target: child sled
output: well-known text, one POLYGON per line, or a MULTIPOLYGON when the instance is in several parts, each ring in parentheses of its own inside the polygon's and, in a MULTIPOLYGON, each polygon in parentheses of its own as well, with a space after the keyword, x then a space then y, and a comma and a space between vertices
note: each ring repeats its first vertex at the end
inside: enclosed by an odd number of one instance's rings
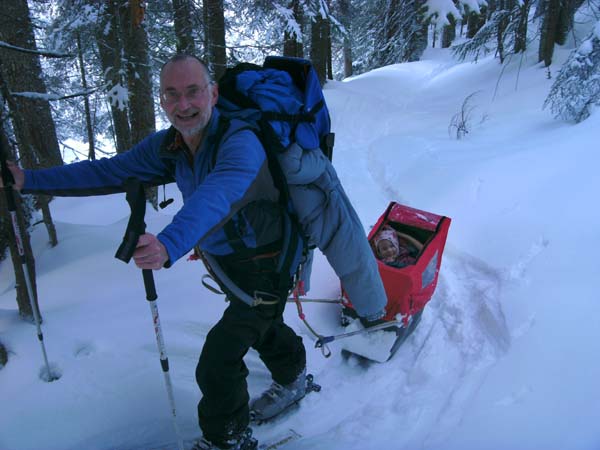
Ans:
MULTIPOLYGON (((452 219, 392 202, 369 233, 368 239, 377 257, 377 251, 375 241, 383 230, 392 230, 396 232, 402 245, 409 246, 412 253, 408 256, 396 267, 387 264, 378 258, 377 263, 387 296, 386 315, 383 320, 392 322, 373 328, 385 330, 371 333, 360 333, 340 342, 345 351, 379 362, 383 362, 389 360, 418 324, 425 306, 432 296, 436 287, 443 253, 451 220, 452 219)), ((342 323, 350 333, 361 328, 354 309, 351 300, 344 291, 342 286, 343 309, 342 314, 342 323)))

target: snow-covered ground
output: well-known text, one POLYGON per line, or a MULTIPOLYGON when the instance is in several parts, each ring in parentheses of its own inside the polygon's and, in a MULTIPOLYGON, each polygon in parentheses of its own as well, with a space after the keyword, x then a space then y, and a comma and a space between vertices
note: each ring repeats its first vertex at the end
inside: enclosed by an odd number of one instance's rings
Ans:
MULTIPOLYGON (((304 437, 285 447, 290 450, 414 450, 527 449, 594 450, 600 448, 600 326, 600 305, 595 287, 600 277, 597 255, 600 244, 599 178, 597 174, 599 113, 578 125, 557 122, 541 107, 552 81, 531 54, 504 67, 490 57, 475 64, 454 62, 446 51, 428 50, 423 61, 386 67, 343 82, 328 83, 325 90, 337 137, 333 162, 367 230, 392 200, 453 218, 437 290, 419 326, 390 362, 368 366, 341 357, 339 344, 332 343, 333 357, 324 359, 291 305, 285 318, 303 337, 308 350, 309 369, 324 389, 307 397, 295 412, 279 421, 255 428, 255 435, 263 441, 292 427, 304 437), (448 126, 468 95, 472 94, 472 131, 461 141, 449 136, 448 126)), ((61 244, 49 249, 44 229, 38 225, 33 234, 45 341, 51 363, 63 376, 50 384, 38 378, 44 366, 34 327, 18 319, 11 262, 4 261, 0 270, 0 338, 9 351, 9 362, 0 372, 0 450, 130 449, 144 442, 165 442, 173 439, 171 417, 140 271, 113 258, 123 234, 129 211, 122 194, 103 198, 57 199, 52 205, 61 244)), ((172 269, 155 272, 159 308, 171 369, 179 423, 185 437, 197 436, 196 405, 200 395, 194 380, 194 370, 205 336, 227 304, 201 286, 202 264, 180 261, 172 269)), ((337 297, 339 282, 320 254, 314 264, 311 297, 337 297)), ((313 304, 304 307, 309 322, 324 335, 340 331, 337 307, 313 304)), ((253 351, 248 356, 250 394, 257 394, 271 382, 268 372, 253 351)), ((177 208, 177 203, 163 212, 147 211, 148 231, 159 232, 177 208)), ((568 53, 559 49, 554 74, 568 53)))

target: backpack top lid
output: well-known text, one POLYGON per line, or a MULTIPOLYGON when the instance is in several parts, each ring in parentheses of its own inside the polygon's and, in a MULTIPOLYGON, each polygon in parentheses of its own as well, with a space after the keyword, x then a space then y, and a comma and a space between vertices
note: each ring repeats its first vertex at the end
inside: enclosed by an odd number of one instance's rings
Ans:
POLYGON ((264 65, 276 63, 277 68, 268 68, 247 64, 238 66, 225 75, 220 82, 221 94, 218 105, 226 117, 255 122, 264 117, 269 123, 284 149, 294 141, 306 149, 318 148, 322 137, 330 132, 330 117, 324 101, 324 96, 314 69, 309 61, 296 58, 269 57, 264 65))

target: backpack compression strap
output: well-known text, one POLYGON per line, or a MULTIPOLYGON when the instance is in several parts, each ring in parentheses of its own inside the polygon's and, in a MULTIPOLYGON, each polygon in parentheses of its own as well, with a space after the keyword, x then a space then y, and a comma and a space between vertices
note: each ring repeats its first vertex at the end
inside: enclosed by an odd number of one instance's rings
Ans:
MULTIPOLYGON (((225 293, 233 295, 251 306, 255 306, 259 304, 272 304, 286 299, 294 279, 299 271, 299 266, 294 271, 294 276, 291 276, 292 266, 304 256, 305 252, 303 241, 300 237, 301 232, 297 219, 286 209, 289 202, 289 193, 287 187, 287 183, 275 156, 262 141, 260 132, 254 127, 250 125, 241 127, 234 131, 250 130, 256 134, 265 151, 270 171, 276 186, 280 192, 280 202, 284 223, 282 245, 278 267, 276 271, 279 275, 278 300, 270 301, 260 297, 258 292, 252 297, 239 288, 232 279, 228 276, 219 263, 212 255, 202 251, 202 259, 209 272, 225 293)), ((229 244, 239 257, 257 256, 257 249, 248 248, 240 239, 234 223, 231 219, 225 223, 223 228, 229 244)), ((218 127, 213 139, 214 150, 212 156, 212 168, 216 165, 219 145, 225 139, 231 124, 230 120, 220 116, 218 127)))

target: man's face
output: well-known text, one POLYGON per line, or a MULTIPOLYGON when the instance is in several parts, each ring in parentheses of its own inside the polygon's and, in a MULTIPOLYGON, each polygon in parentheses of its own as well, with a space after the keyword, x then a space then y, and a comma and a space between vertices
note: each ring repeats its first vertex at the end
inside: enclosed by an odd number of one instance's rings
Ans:
POLYGON ((190 137, 201 134, 211 118, 212 107, 217 103, 218 91, 216 84, 212 84, 203 66, 196 60, 191 57, 181 61, 171 62, 164 67, 161 77, 160 102, 163 109, 172 125, 185 137, 190 137))

